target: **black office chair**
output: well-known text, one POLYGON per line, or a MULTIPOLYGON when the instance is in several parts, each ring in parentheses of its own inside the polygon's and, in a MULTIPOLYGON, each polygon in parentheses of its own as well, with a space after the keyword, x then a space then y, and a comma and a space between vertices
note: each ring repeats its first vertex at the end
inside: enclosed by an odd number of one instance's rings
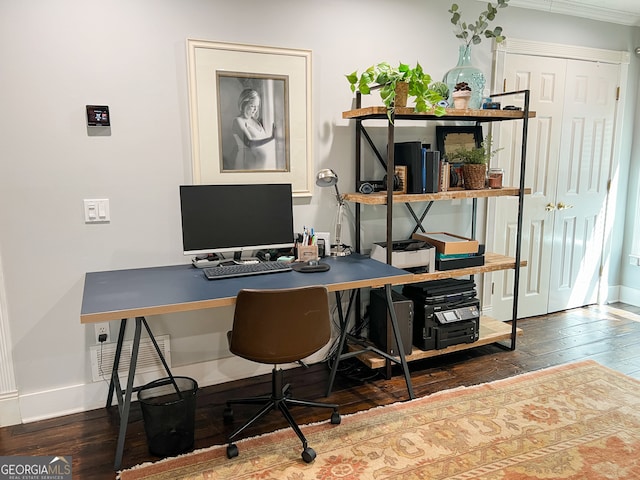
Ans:
POLYGON ((329 408, 333 409, 331 424, 339 424, 341 420, 337 405, 303 400, 292 398, 289 391, 289 384, 284 385, 282 369, 278 369, 278 364, 298 362, 321 349, 330 340, 331 332, 328 293, 326 287, 318 286, 297 288, 276 290, 241 290, 237 296, 232 330, 228 334, 231 352, 240 357, 260 363, 273 364, 271 394, 258 397, 229 400, 224 412, 225 423, 231 423, 233 419, 232 404, 250 404, 263 405, 261 409, 228 437, 227 457, 232 458, 238 455, 238 447, 232 442, 242 432, 272 410, 278 408, 303 444, 302 459, 309 464, 315 459, 316 453, 308 444, 306 439, 289 410, 288 405, 329 408))

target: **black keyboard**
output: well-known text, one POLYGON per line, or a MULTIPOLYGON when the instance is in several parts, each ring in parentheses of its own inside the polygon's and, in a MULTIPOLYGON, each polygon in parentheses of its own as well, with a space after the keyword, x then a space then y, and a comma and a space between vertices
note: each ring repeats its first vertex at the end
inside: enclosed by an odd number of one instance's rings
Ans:
POLYGON ((263 274, 292 271, 290 263, 278 261, 273 262, 266 262, 242 264, 226 265, 204 268, 203 272, 207 279, 211 280, 263 274))

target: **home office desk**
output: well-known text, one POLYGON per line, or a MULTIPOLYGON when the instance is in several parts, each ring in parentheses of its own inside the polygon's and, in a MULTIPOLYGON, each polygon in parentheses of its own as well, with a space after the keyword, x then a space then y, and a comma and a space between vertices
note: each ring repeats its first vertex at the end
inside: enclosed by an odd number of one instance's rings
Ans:
MULTIPOLYGON (((132 393, 140 388, 133 385, 142 327, 146 330, 154 345, 169 377, 173 378, 149 327, 146 317, 151 316, 234 305, 237 293, 242 289, 261 289, 290 288, 324 284, 330 292, 335 292, 341 330, 338 357, 332 368, 327 396, 331 390, 342 350, 347 337, 347 317, 343 313, 339 295, 341 291, 370 287, 385 287, 388 301, 391 306, 391 286, 410 282, 412 277, 408 272, 355 253, 351 256, 324 259, 331 267, 330 271, 309 273, 291 272, 278 273, 209 281, 204 276, 201 270, 194 268, 189 264, 169 266, 86 273, 81 311, 81 323, 86 324, 121 319, 116 351, 106 407, 110 407, 115 392, 120 413, 120 423, 114 469, 119 469, 121 465, 132 393), (126 388, 122 388, 117 374, 126 325, 128 318, 135 318, 135 328, 129 373, 126 388)), ((402 351, 398 358, 388 358, 402 365, 410 398, 414 397, 407 364, 402 351)), ((395 337, 400 339, 394 308, 389 308, 395 337)), ((373 348, 374 352, 390 357, 373 348)), ((351 295, 349 309, 355 296, 351 295)))

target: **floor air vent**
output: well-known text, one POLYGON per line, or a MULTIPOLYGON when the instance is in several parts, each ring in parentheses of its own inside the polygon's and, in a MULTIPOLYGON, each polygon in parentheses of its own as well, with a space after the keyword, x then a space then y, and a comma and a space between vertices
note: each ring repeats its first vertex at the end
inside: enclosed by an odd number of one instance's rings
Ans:
MULTIPOLYGON (((109 343, 90 347, 91 366, 93 381, 109 381, 114 361, 117 343, 109 343)), ((164 374, 165 370, 150 339, 142 339, 140 342, 137 362, 136 373, 158 372, 164 374)), ((118 372, 121 378, 126 378, 128 374, 131 357, 132 341, 125 341, 123 345, 118 372)), ((169 335, 155 337, 159 347, 169 367, 171 367, 171 356, 169 335)))

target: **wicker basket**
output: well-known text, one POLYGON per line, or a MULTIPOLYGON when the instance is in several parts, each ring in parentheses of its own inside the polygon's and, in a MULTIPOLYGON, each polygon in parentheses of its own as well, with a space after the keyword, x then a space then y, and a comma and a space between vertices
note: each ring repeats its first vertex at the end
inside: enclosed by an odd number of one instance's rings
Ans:
POLYGON ((485 188, 486 174, 486 164, 464 164, 462 168, 464 187, 466 189, 477 190, 485 188))
POLYGON ((395 107, 406 107, 408 98, 408 91, 409 83, 400 81, 396 84, 395 91, 395 107))

